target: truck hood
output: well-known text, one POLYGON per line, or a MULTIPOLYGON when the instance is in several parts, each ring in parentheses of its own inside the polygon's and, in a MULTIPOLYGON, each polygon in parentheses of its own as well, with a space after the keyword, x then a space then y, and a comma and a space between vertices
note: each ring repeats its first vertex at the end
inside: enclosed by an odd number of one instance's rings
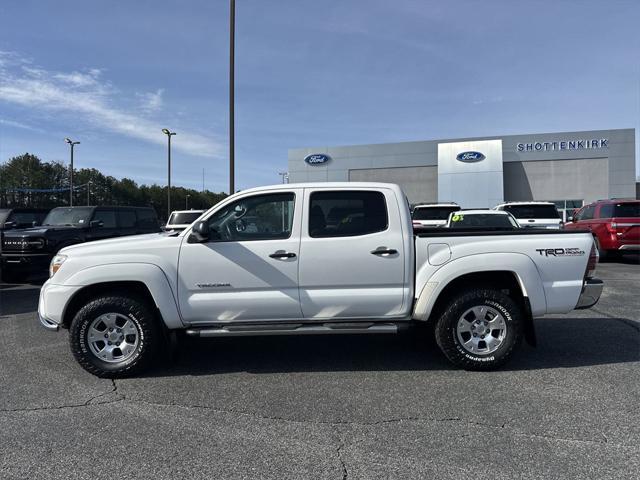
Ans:
POLYGON ((120 254, 130 251, 139 251, 142 249, 152 249, 167 243, 175 243, 177 235, 166 232, 155 233, 129 236, 93 241, 70 246, 62 249, 60 253, 71 256, 82 255, 97 255, 120 254))

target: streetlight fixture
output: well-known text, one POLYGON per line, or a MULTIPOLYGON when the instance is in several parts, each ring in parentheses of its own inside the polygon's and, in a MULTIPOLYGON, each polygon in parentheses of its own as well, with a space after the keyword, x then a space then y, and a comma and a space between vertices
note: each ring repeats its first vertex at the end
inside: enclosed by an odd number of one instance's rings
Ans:
POLYGON ((185 210, 188 210, 188 203, 189 197, 192 195, 188 194, 187 194, 185 198, 185 210))
POLYGON ((92 182, 90 179, 87 184, 87 206, 90 206, 90 189, 92 182))
POLYGON ((65 138, 65 142, 70 145, 70 206, 73 206, 73 187, 74 165, 74 146, 81 143, 78 141, 72 141, 69 137, 65 138))
POLYGON ((278 172, 278 176, 279 174, 282 178, 282 184, 289 183, 289 173, 287 172, 278 172))
POLYGON ((166 128, 162 128, 162 132, 167 135, 168 143, 168 189, 167 198, 168 202, 167 211, 167 222, 171 213, 171 137, 177 134, 173 132, 166 128))

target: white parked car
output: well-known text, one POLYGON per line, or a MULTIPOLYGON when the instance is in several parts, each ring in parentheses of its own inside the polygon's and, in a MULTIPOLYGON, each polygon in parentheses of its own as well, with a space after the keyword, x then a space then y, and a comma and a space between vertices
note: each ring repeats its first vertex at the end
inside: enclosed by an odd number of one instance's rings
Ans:
POLYGON ((550 202, 535 202, 508 202, 498 205, 493 209, 511 213, 517 220, 521 227, 528 228, 560 229, 563 227, 562 218, 555 204, 550 202))
POLYGON ((473 209, 471 210, 461 210, 450 214, 446 224, 446 228, 463 229, 468 229, 511 230, 520 228, 520 226, 515 218, 509 212, 484 209, 473 209))
POLYGON ((166 230, 184 230, 189 226, 203 214, 207 210, 182 210, 178 211, 173 211, 170 216, 167 223, 164 228, 166 230))
POLYGON ((597 259, 591 233, 519 229, 498 231, 489 229, 470 231, 447 229, 414 235, 406 197, 397 185, 377 183, 315 183, 279 185, 245 190, 224 199, 183 232, 154 234, 92 242, 64 248, 51 262, 49 279, 41 288, 38 312, 41 324, 49 330, 68 329, 72 353, 83 368, 98 376, 115 377, 133 374, 150 365, 163 344, 179 329, 194 337, 220 337, 258 335, 282 335, 394 333, 414 323, 433 322, 437 343, 446 357, 458 367, 474 370, 490 370, 507 362, 524 337, 534 344, 534 318, 593 306, 598 300, 604 284, 593 277, 597 259))
POLYGON ((450 213, 460 210, 461 208, 457 203, 434 203, 432 204, 420 204, 413 207, 412 214, 412 221, 413 227, 418 229, 423 228, 434 228, 446 226, 447 220, 450 213))

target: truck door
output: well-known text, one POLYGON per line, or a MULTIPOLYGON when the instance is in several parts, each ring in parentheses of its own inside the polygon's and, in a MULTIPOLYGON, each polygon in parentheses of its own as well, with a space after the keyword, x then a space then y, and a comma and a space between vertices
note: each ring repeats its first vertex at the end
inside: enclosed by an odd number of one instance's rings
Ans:
POLYGON ((178 286, 179 306, 184 319, 191 323, 218 323, 260 320, 301 319, 301 313, 298 290, 298 271, 303 189, 286 190, 276 190, 272 193, 249 194, 221 208, 209 216, 210 240, 205 243, 189 243, 187 235, 183 240, 180 252, 178 271, 178 286))
POLYGON ((391 189, 320 189, 305 189, 305 214, 300 250, 300 295, 302 310, 305 318, 353 318, 357 317, 378 318, 392 317, 401 315, 405 290, 405 256, 402 227, 398 210, 398 200, 391 189))

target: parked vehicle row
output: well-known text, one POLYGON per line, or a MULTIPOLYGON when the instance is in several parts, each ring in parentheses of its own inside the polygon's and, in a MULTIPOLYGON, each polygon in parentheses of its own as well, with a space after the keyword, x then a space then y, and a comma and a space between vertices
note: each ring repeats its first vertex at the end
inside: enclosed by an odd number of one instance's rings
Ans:
MULTIPOLYGON (((51 261, 49 279, 41 289, 38 312, 41 324, 49 330, 68 329, 72 352, 80 365, 93 374, 106 377, 128 376, 149 366, 166 340, 179 330, 194 337, 220 337, 253 335, 395 333, 415 323, 433 323, 438 347, 453 364, 470 370, 490 370, 506 363, 524 338, 535 344, 533 319, 542 315, 568 312, 575 308, 588 308, 598 302, 603 284, 594 277, 597 255, 590 232, 521 229, 505 230, 468 226, 414 234, 405 195, 396 184, 352 183, 287 184, 244 190, 225 199, 182 232, 146 235, 76 245, 62 249, 51 261)), ((492 218, 511 218, 509 213, 493 211, 492 218)))
POLYGON ((2 235, 0 258, 3 280, 8 281, 22 280, 31 273, 46 272, 51 260, 59 250, 71 245, 91 241, 160 231, 159 223, 154 209, 145 207, 105 207, 60 207, 52 209, 44 219, 41 226, 29 228, 5 230, 2 235))
POLYGON ((50 209, 30 208, 2 208, 0 211, 0 231, 2 231, 17 228, 26 228, 40 225, 47 215, 50 209))

